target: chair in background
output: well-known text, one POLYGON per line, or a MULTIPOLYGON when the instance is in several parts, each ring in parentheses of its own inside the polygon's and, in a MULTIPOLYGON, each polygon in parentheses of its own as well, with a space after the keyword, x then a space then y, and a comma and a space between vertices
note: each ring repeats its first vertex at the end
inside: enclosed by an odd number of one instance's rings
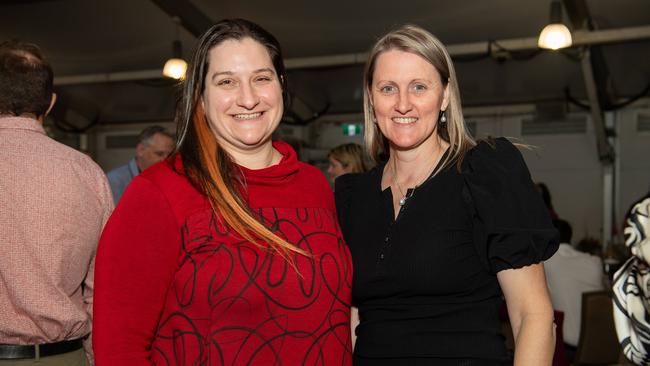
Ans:
POLYGON ((607 365, 616 364, 619 360, 621 349, 617 338, 614 324, 612 298, 611 293, 606 291, 591 292, 583 293, 582 298, 581 331, 575 358, 574 365, 607 365))

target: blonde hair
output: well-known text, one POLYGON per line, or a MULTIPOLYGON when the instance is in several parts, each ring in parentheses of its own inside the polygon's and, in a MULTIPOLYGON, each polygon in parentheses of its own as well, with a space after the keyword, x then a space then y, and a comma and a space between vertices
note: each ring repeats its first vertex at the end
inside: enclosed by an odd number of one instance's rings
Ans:
POLYGON ((329 151, 328 158, 332 158, 340 162, 344 168, 349 169, 349 173, 358 173, 365 172, 367 168, 364 157, 363 148, 359 144, 353 143, 348 143, 337 146, 329 151))
POLYGON ((369 155, 375 162, 379 162, 383 153, 388 153, 386 138, 381 133, 376 123, 370 94, 372 85, 376 61, 379 55, 390 50, 397 50, 417 55, 428 61, 438 72, 444 85, 449 89, 449 104, 445 111, 447 119, 446 128, 439 124, 436 130, 439 136, 450 145, 448 153, 441 166, 445 167, 453 161, 458 161, 459 168, 466 152, 476 144, 466 127, 461 107, 460 93, 452 60, 443 43, 429 32, 418 26, 406 24, 386 34, 375 43, 369 54, 364 73, 364 108, 365 130, 364 134, 365 144, 369 155))

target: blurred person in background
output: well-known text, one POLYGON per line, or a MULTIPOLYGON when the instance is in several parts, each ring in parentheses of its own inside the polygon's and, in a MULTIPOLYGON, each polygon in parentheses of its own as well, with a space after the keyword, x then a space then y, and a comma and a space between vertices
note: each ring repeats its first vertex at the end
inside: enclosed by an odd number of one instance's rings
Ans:
POLYGON ((153 165, 163 160, 170 155, 174 148, 174 137, 161 126, 154 125, 143 129, 138 136, 135 151, 135 156, 126 164, 109 171, 107 175, 109 181, 115 204, 117 204, 129 183, 138 175, 143 171, 153 165))
POLYGON ((101 231, 113 208, 109 185, 101 168, 86 155, 48 137, 43 127, 44 120, 55 104, 56 96, 53 91, 53 71, 37 45, 16 41, 0 42, 0 160, 0 365, 36 365, 79 366, 91 363, 93 359, 90 344, 94 282, 95 253, 101 231))
POLYGON ((328 167, 327 171, 332 183, 341 175, 351 173, 361 173, 366 171, 367 167, 365 161, 363 148, 359 145, 354 143, 348 143, 334 147, 328 154, 328 167))
POLYGON ((600 257, 573 247, 572 242, 572 227, 567 221, 556 218, 553 222, 560 234, 560 245, 557 252, 544 263, 544 267, 552 303, 555 310, 564 312, 563 333, 567 358, 571 363, 574 359, 580 335, 581 324, 582 294, 586 292, 601 291, 604 287, 605 281, 603 265, 600 257))

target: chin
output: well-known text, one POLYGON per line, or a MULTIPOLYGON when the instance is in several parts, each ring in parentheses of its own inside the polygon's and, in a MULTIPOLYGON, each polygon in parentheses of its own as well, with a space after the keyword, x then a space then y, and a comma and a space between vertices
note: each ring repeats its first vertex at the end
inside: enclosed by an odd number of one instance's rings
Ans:
POLYGON ((399 139, 391 139, 389 140, 392 146, 395 148, 402 150, 408 150, 408 149, 417 147, 421 142, 421 141, 415 139, 409 138, 401 138, 399 139))
POLYGON ((263 145, 271 141, 271 135, 265 135, 261 136, 257 135, 259 136, 248 136, 237 139, 239 143, 245 146, 250 147, 258 147, 263 145))

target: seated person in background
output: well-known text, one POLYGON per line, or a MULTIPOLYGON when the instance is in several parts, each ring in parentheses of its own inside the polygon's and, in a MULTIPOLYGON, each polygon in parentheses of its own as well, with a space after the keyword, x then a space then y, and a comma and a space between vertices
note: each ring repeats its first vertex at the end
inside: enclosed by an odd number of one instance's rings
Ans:
POLYGON ((582 293, 587 292, 602 290, 604 278, 602 262, 599 257, 577 250, 571 245, 572 229, 567 221, 559 219, 553 221, 560 234, 561 243, 557 252, 545 262, 544 266, 552 303, 555 310, 563 311, 565 315, 563 327, 563 334, 568 358, 571 362, 574 357, 579 338, 582 301, 582 293))
POLYGON ((155 125, 143 129, 138 136, 138 140, 135 157, 131 159, 128 163, 112 170, 107 173, 107 175, 115 204, 119 201, 124 191, 133 178, 149 167, 161 161, 171 154, 174 148, 174 137, 162 127, 155 125))
POLYGON ((344 174, 353 173, 361 173, 367 170, 364 157, 363 149, 359 144, 353 143, 348 143, 337 146, 329 151, 328 156, 329 165, 327 171, 332 182, 334 182, 336 178, 344 174))

